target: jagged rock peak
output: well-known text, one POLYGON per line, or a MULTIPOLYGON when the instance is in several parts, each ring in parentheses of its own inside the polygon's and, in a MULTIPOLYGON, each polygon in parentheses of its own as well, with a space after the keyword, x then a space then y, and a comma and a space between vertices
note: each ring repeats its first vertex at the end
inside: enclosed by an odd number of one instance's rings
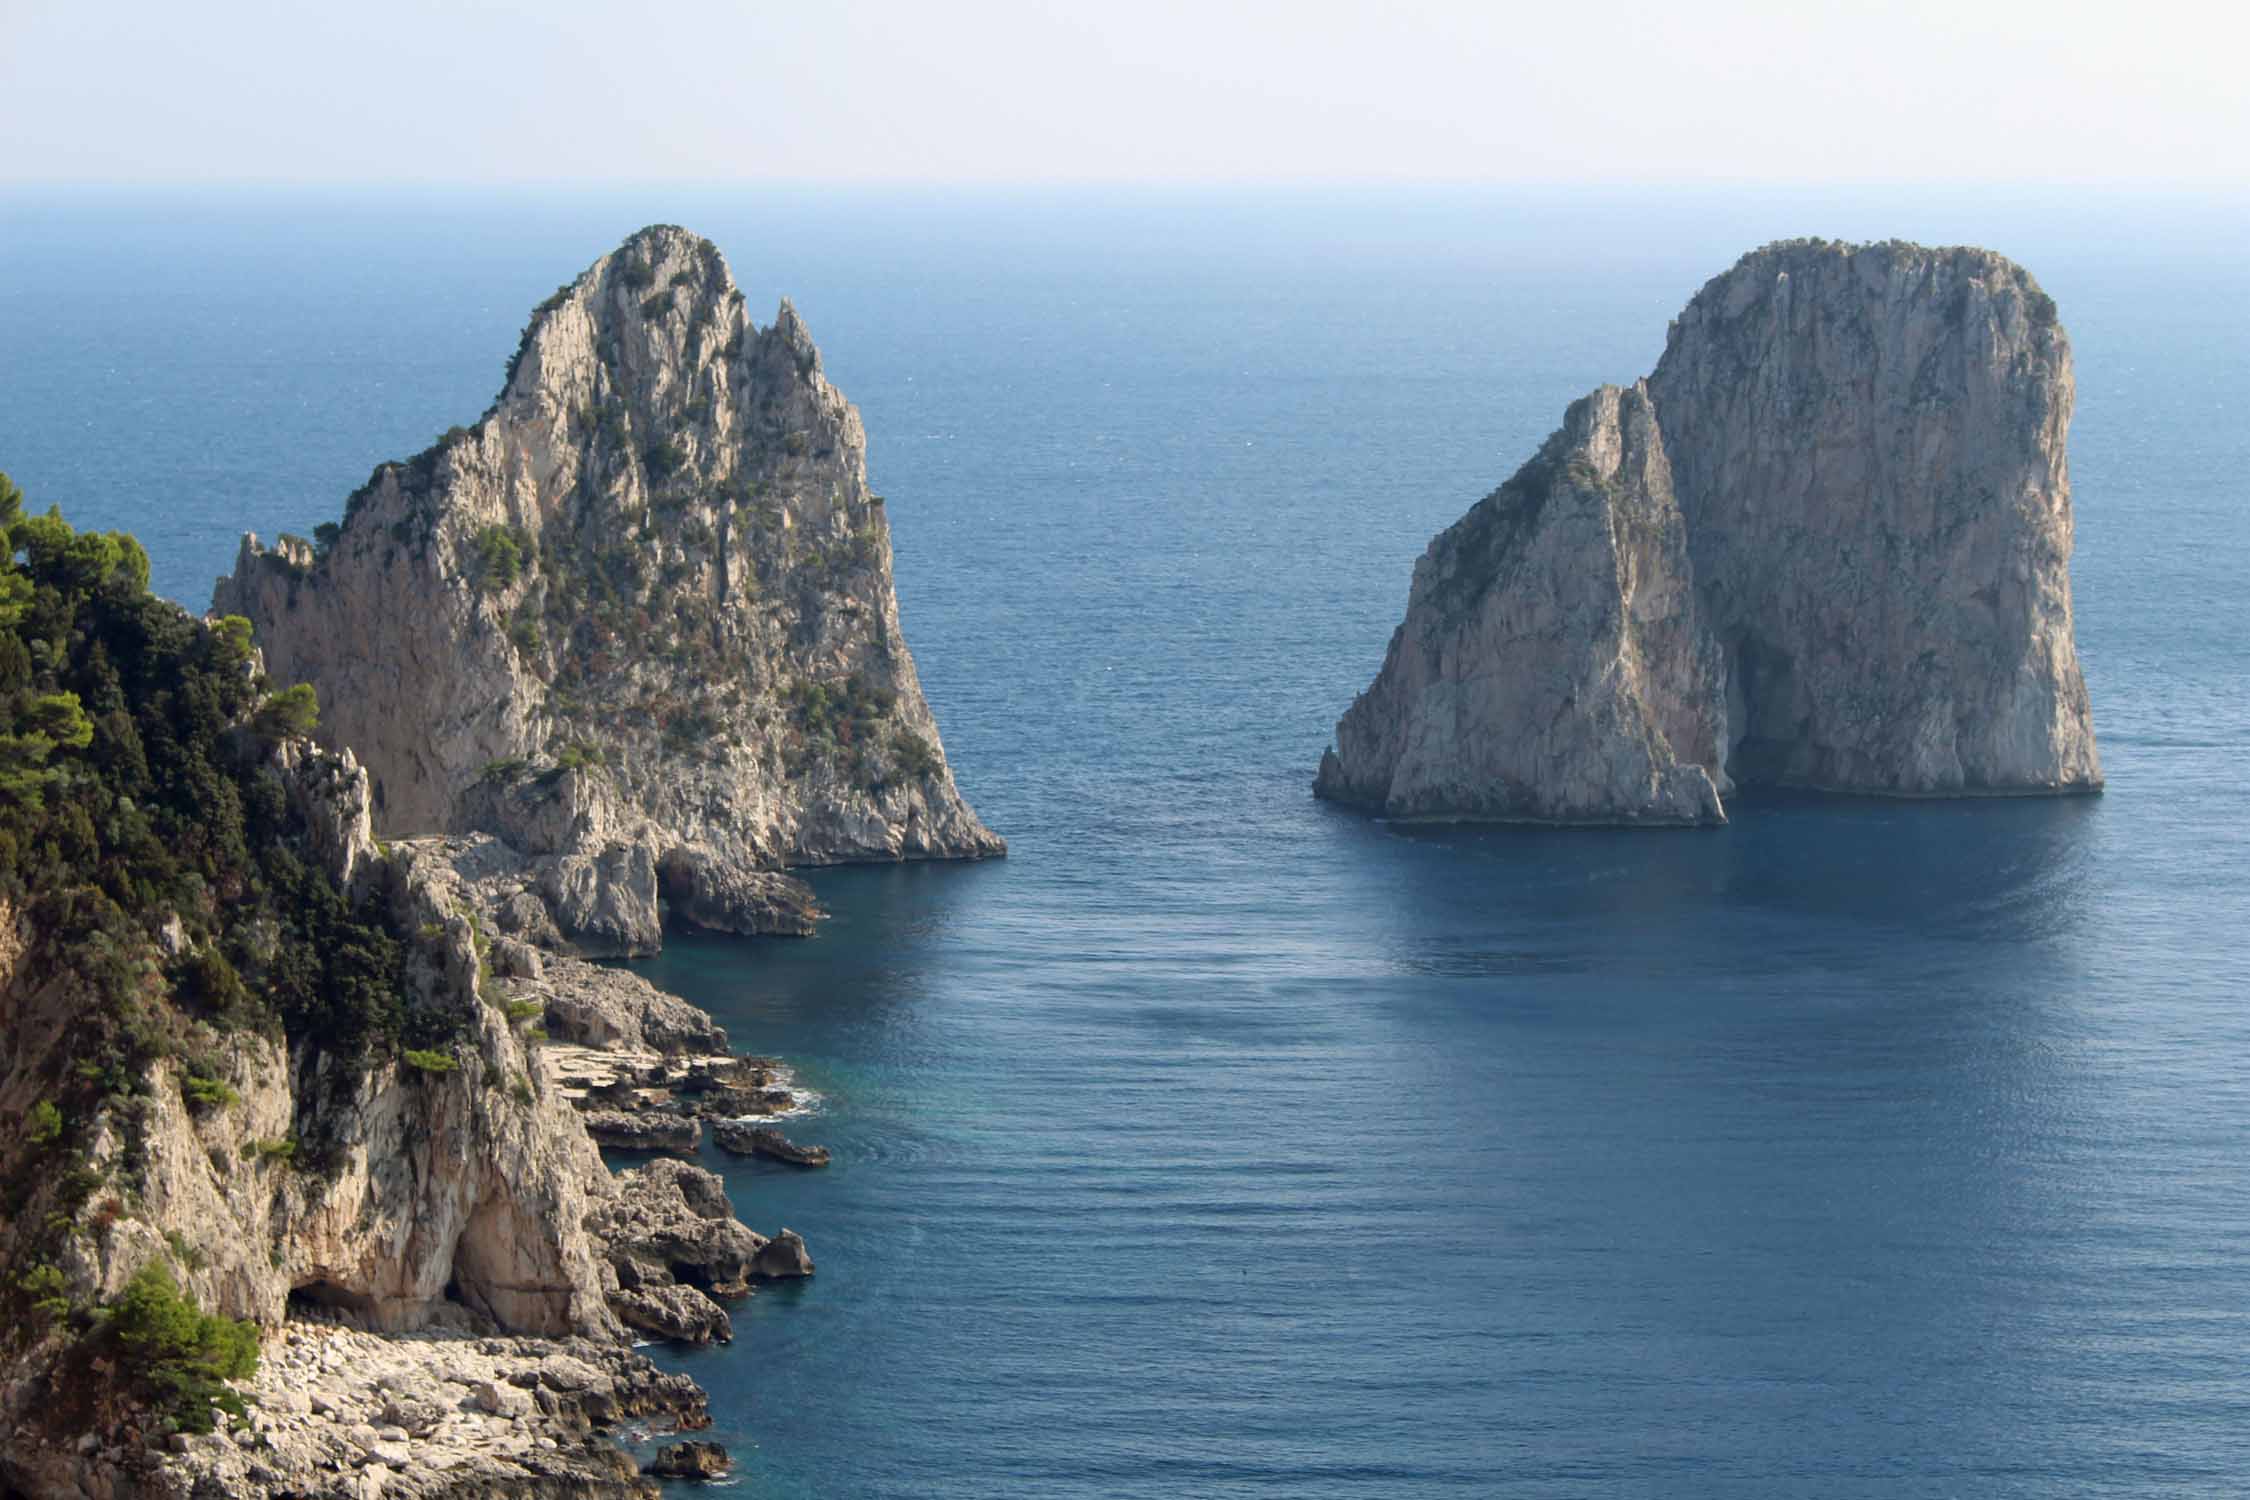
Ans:
MULTIPOLYGON (((660 895, 705 924, 754 931, 810 907, 748 874, 841 861, 988 856, 1005 851, 958 794, 899 623, 884 502, 866 483, 866 439, 858 413, 826 380, 812 337, 787 301, 758 329, 716 246, 680 228, 639 231, 535 309, 494 407, 414 459, 382 465, 317 541, 245 539, 234 573, 218 582, 213 608, 250 617, 273 673, 319 689, 323 739, 352 746, 376 780, 376 824, 388 834, 539 832, 517 884, 548 904, 562 943, 590 952, 646 951, 660 895), (599 914, 588 933, 573 934, 572 914, 599 914)), ((470 884, 494 888, 488 856, 470 884)))
POLYGON ((2101 781, 2088 701, 2074 650, 2068 571, 2072 537, 2065 442, 2074 391, 2068 343, 2050 298, 2016 264, 1985 250, 1799 240, 1764 247, 1706 285, 1673 324, 1658 370, 1632 392, 1603 391, 1573 407, 1565 427, 1518 476, 1435 542, 1416 570, 1409 610, 1376 681, 1342 719, 1315 793, 1393 815, 1636 823, 1716 821, 1729 783, 1794 785, 1907 796, 2092 791, 2101 781))

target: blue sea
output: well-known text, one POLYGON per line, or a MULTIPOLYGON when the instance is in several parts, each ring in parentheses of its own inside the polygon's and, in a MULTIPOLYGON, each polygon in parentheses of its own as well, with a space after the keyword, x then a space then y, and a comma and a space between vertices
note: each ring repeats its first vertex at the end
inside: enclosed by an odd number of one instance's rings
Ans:
POLYGON ((311 531, 369 471, 485 408, 529 307, 642 222, 680 221, 718 240, 760 317, 791 296, 870 430, 874 487, 889 498, 904 621, 961 786, 1013 851, 1004 863, 818 872, 832 920, 813 941, 678 938, 644 972, 715 1011, 742 1047, 785 1054, 822 1101, 793 1131, 835 1151, 824 1173, 714 1158, 748 1223, 805 1234, 819 1274, 743 1303, 733 1346, 656 1355, 706 1383, 744 1495, 804 1497, 1790 1497, 2238 1495, 2250 1488, 2250 894, 2250 203, 2054 191, 1707 189, 1598 192, 1406 189, 28 193, 0 197, 0 467, 80 524, 133 528, 152 545, 158 587, 200 608, 244 529, 311 531), (1981 242, 2024 261, 2056 298, 2076 348, 2077 623, 2110 790, 2098 799, 1949 803, 1745 798, 1724 830, 1664 833, 1394 828, 1313 802, 1308 782, 1335 718, 1374 674, 1424 543, 1525 459, 1574 396, 1651 369, 1672 314, 1746 248, 1792 234, 1981 242))

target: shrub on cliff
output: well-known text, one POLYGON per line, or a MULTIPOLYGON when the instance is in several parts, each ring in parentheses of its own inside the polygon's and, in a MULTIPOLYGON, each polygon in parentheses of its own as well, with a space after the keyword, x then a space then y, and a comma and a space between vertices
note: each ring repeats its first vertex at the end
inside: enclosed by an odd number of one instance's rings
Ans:
POLYGON ((310 684, 299 683, 278 691, 260 705, 253 719, 253 726, 259 734, 270 740, 309 736, 318 726, 318 705, 315 690, 310 684))
POLYGON ((171 1273, 161 1262, 152 1262, 137 1272, 105 1314, 106 1326, 118 1349, 118 1371, 134 1385, 150 1410, 174 1430, 200 1433, 212 1430, 214 1408, 240 1418, 244 1413, 243 1399, 223 1382, 254 1376, 259 1356, 256 1325, 205 1312, 181 1292, 171 1273))
POLYGON ((894 737, 892 747, 895 762, 901 775, 912 780, 920 780, 936 774, 942 767, 943 760, 928 740, 908 730, 900 729, 894 737))
POLYGON ((476 533, 472 545, 476 582, 481 589, 493 592, 501 591, 513 585, 522 574, 531 550, 528 536, 512 528, 500 525, 488 525, 476 533))

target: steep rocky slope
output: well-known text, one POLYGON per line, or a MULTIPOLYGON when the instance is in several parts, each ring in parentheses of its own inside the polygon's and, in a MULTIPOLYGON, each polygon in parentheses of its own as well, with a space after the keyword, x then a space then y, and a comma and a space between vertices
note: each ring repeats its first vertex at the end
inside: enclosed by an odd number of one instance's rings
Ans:
POLYGON ((1674 325, 1657 372, 1629 393, 1606 388, 1580 403, 1537 459, 1429 547, 1380 675, 1344 716, 1315 783, 1316 794, 1394 816, 1618 823, 1720 822, 1721 798, 1736 782, 1903 795, 2027 794, 2095 790, 2102 778, 2073 638, 2068 567, 2072 536, 2065 443, 2074 390, 2068 343, 2050 300, 2021 268, 1987 251, 1800 241, 1757 250, 1701 290, 1674 325))
MULTIPOLYGON (((324 741, 352 747, 376 780, 376 824, 391 835, 488 833, 520 860, 510 876, 487 850, 484 877, 545 906, 550 939, 596 954, 653 950, 658 896, 696 923, 736 931, 806 931, 810 897, 778 869, 848 861, 989 856, 1005 850, 958 795, 899 624, 884 503, 868 489, 860 416, 823 376, 818 351, 787 302, 769 327, 755 327, 716 247, 681 229, 660 226, 636 234, 537 309, 493 408, 412 461, 382 465, 318 542, 245 540, 235 571, 216 586, 214 610, 248 617, 275 675, 314 684, 325 707, 324 741)), ((513 901, 517 921, 540 927, 529 903, 513 901)))
MULTIPOLYGON (((804 1274, 811 1259, 791 1234, 770 1241, 738 1224, 710 1174, 610 1175, 537 1039, 543 999, 495 972, 491 940, 458 899, 450 868, 371 838, 371 781, 350 754, 319 751, 303 736, 318 711, 309 696, 268 682, 242 619, 200 622, 146 592, 147 559, 130 537, 75 533, 57 517, 22 518, 15 489, 0 479, 0 1069, 0 1491, 38 1496, 186 1496, 217 1455, 242 1455, 255 1482, 235 1493, 368 1494, 360 1473, 318 1459, 331 1440, 371 1452, 331 1411, 295 1458, 250 1434, 195 1436, 239 1390, 276 1394, 253 1370, 259 1340, 294 1318, 341 1319, 370 1334, 522 1335, 498 1351, 518 1373, 546 1357, 530 1339, 578 1338, 601 1350, 601 1400, 481 1413, 530 1423, 478 1451, 493 1493, 638 1494, 642 1482, 613 1449, 580 1443, 587 1431, 633 1413, 700 1421, 701 1395, 622 1349, 623 1321, 724 1337, 723 1297, 749 1277, 804 1274)), ((330 1370, 354 1410, 462 1408, 458 1358, 411 1340, 389 1357, 405 1374, 379 1392, 371 1368, 330 1370)), ((632 1017, 661 1034, 724 1040, 708 1020, 633 994, 632 1017)), ((394 1470, 408 1492, 446 1486, 418 1459, 394 1470)))

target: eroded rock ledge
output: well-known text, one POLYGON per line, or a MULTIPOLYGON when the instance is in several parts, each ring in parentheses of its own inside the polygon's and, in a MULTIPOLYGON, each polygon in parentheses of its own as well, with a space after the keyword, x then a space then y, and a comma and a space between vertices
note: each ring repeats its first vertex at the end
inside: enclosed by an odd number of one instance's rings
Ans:
POLYGON ((1664 825, 1720 822, 1733 785, 1770 784, 1910 797, 2091 792, 2102 784, 2089 704, 2075 651, 2068 570, 2072 533, 2065 441, 2074 393, 2069 346, 2051 301, 2021 268, 1987 251, 1798 241, 1757 250, 1701 290, 1674 324, 1656 373, 1629 389, 1605 387, 1577 403, 1535 459, 1434 541, 1416 566, 1407 612, 1375 681, 1343 717, 1314 784, 1317 795, 1393 817, 1664 825))

